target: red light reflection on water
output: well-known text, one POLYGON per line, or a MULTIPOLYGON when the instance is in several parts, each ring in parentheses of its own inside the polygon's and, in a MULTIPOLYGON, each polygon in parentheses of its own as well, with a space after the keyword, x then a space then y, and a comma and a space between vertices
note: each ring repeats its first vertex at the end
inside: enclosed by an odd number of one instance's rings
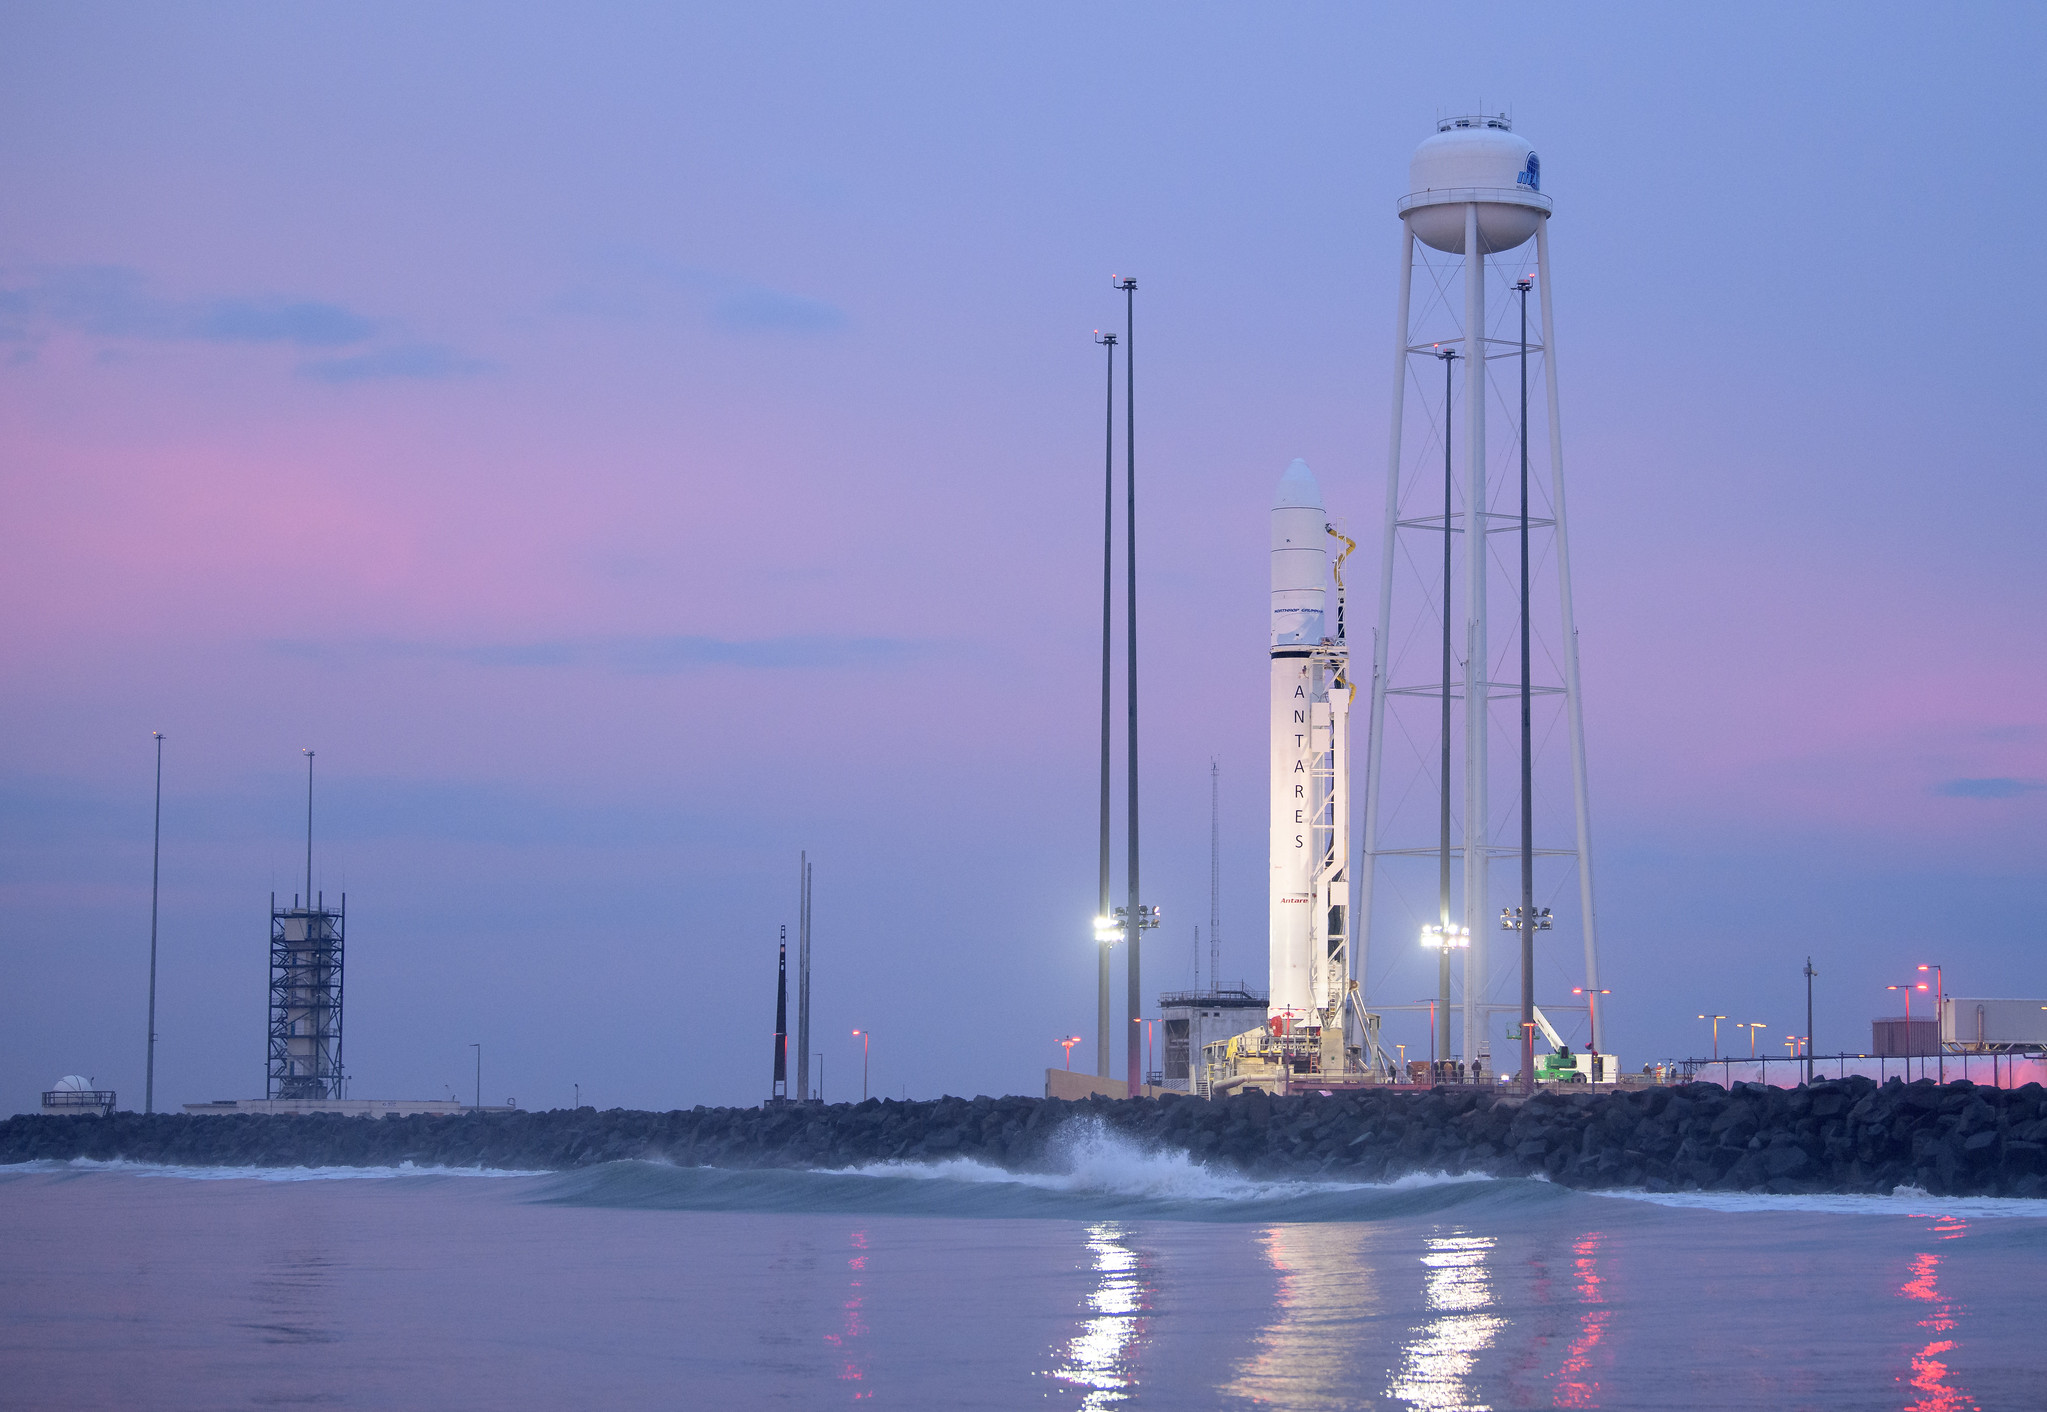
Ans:
MULTIPOLYGON (((843 1305, 845 1317, 842 1332, 823 1334, 824 1341, 845 1352, 853 1342, 866 1334, 867 1328, 862 1310, 864 1305, 864 1274, 867 1262, 868 1237, 864 1231, 853 1231, 849 1242, 857 1253, 849 1259, 848 1266, 855 1276, 849 1282, 850 1293, 843 1305)), ((839 1380, 859 1383, 864 1380, 866 1361, 864 1357, 847 1356, 842 1363, 839 1380)), ((854 1401, 873 1396, 873 1389, 860 1389, 853 1392, 854 1401)))
MULTIPOLYGON (((1910 1378, 1899 1378, 1921 1395, 1907 1406, 1905 1412, 1979 1412, 1979 1404, 1966 1390, 1953 1385, 1946 1357, 1960 1346, 1959 1340, 1947 1336, 1957 1328, 1963 1307, 1939 1291, 1938 1278, 1942 1256, 1931 1251, 1912 1257, 1911 1276, 1900 1288, 1899 1295, 1931 1306, 1917 1323, 1934 1337, 1911 1358, 1910 1378)), ((1952 1218, 1937 1218, 1931 1229, 1937 1240, 1958 1239, 1967 1233, 1967 1222, 1952 1218)))
POLYGON ((1575 1292, 1582 1303, 1589 1306, 1581 1316, 1578 1333, 1567 1347, 1563 1363, 1555 1375, 1557 1382, 1553 1405, 1562 1408, 1596 1408, 1600 1385, 1596 1377, 1589 1376, 1596 1362, 1595 1355, 1612 1314, 1603 1289, 1607 1278, 1601 1274, 1597 1258, 1604 1234, 1592 1231, 1572 1246, 1575 1292))

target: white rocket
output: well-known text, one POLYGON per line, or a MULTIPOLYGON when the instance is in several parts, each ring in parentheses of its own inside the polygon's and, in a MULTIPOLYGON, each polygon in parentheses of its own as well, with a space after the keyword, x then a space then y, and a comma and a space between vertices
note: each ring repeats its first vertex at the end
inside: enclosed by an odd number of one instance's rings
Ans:
POLYGON ((1351 700, 1340 569, 1334 620, 1325 612, 1331 566, 1327 546, 1332 534, 1316 480, 1305 462, 1296 458, 1281 478, 1272 507, 1270 918, 1270 1015, 1289 1015, 1292 1027, 1341 1026, 1341 1009, 1347 985, 1349 809, 1348 713, 1351 700))

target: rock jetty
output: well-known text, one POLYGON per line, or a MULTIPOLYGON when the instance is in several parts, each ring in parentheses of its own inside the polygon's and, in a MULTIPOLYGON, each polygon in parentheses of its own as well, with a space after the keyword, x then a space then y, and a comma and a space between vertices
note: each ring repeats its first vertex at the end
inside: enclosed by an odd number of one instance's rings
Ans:
POLYGON ((1846 1078, 1793 1089, 1699 1083, 1612 1093, 1545 1092, 1532 1097, 1467 1089, 1230 1097, 1214 1102, 1183 1098, 1067 1101, 1020 1097, 678 1110, 671 1112, 573 1110, 382 1118, 114 1114, 106 1118, 22 1116, 0 1122, 0 1163, 84 1158, 175 1165, 276 1167, 421 1165, 557 1171, 628 1158, 733 1167, 845 1167, 877 1162, 969 1158, 1019 1171, 1057 1169, 1076 1122, 1096 1125, 1144 1145, 1255 1174, 1373 1182, 1421 1172, 1535 1176, 1573 1187, 1718 1191, 1887 1193, 1903 1185, 1940 1195, 2047 1196, 2047 1090, 1846 1078))

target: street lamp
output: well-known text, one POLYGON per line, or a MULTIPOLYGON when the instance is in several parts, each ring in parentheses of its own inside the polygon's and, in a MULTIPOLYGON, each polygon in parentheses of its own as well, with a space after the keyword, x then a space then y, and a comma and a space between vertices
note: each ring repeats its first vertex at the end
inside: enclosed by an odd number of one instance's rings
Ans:
MULTIPOLYGON (((1439 996, 1431 1002, 1431 1068, 1432 1082, 1441 1077, 1436 1065, 1447 1057, 1450 992, 1450 956, 1453 951, 1468 949, 1470 944, 1469 930, 1465 926, 1445 921, 1440 924, 1426 925, 1421 929, 1420 942, 1422 948, 1439 952, 1439 996), (1435 1020, 1439 1003, 1442 1011, 1444 1026, 1439 1053, 1435 1020)), ((1448 904, 1446 899, 1444 906, 1446 916, 1448 904)))
POLYGON ((1597 997, 1612 994, 1611 989, 1589 989, 1582 987, 1573 987, 1572 994, 1587 996, 1590 1007, 1590 1030, 1593 1041, 1590 1052, 1595 1056, 1594 1069, 1594 1079, 1596 1083, 1598 1068, 1596 1042, 1601 1032, 1597 1022, 1597 997))
POLYGON ((1081 1037, 1077 1036, 1064 1037, 1059 1041, 1065 1052, 1065 1069, 1070 1072, 1071 1068, 1070 1056, 1072 1048, 1081 1042, 1081 1037))
POLYGON ((1763 1028, 1767 1027, 1767 1022, 1741 1022, 1736 1025, 1737 1028, 1748 1028, 1751 1032, 1751 1058, 1757 1057, 1757 1051, 1756 1044, 1757 1036, 1756 1032, 1763 1028))
MULTIPOLYGON (((1449 1055, 1449 953, 1470 950, 1473 930, 1448 920, 1441 924, 1421 928, 1421 944, 1426 952, 1437 952, 1437 999, 1429 1002, 1429 1075, 1432 1081, 1441 1076, 1434 1066, 1449 1055), (1443 1042, 1440 1055, 1435 1040, 1435 1008, 1440 1002, 1443 1009, 1443 1042)), ((1442 913, 1449 914, 1449 902, 1445 900, 1442 913)), ((1446 527, 1442 538, 1450 538, 1446 527)), ((1445 688, 1444 702, 1450 702, 1445 688)))
MULTIPOLYGON (((1123 935, 1119 913, 1108 905, 1108 871, 1104 861, 1102 885, 1103 911, 1094 918, 1094 938, 1097 945, 1099 978, 1097 1038, 1097 1076, 1108 1078, 1112 1047, 1111 992, 1111 951, 1123 935)), ((1108 704, 1107 665, 1107 594, 1105 569, 1104 761, 1103 766, 1103 857, 1108 858, 1108 758, 1106 741, 1108 704)))
POLYGON ((1915 1047, 1911 1025, 1911 1013, 1910 1009, 1911 993, 1914 988, 1923 991, 1929 989, 1925 983, 1894 985, 1885 986, 1887 990, 1904 992, 1906 1013, 1905 1018, 1907 1028, 1905 1038, 1908 1083, 1910 1081, 1912 1052, 1915 1047))
POLYGON ((480 1093, 480 1043, 472 1043, 468 1046, 476 1051, 476 1099, 475 1108, 479 1113, 481 1108, 480 1093))
POLYGON ((1942 967, 1938 963, 1930 965, 1920 964, 1917 969, 1922 973, 1931 970, 1935 978, 1936 1010, 1936 1045, 1939 1082, 1945 1084, 1944 1061, 1944 1036, 1941 1032, 1945 1025, 1944 993, 1942 967))
POLYGON ((863 1039, 863 1103, 868 1097, 868 1065, 869 1045, 871 1037, 869 1032, 859 1029, 855 1029, 852 1034, 863 1039))
POLYGON ((1717 1048, 1718 1026, 1720 1021, 1730 1018, 1724 1014, 1714 1015, 1700 1014, 1697 1018, 1701 1020, 1708 1020, 1712 1021, 1713 1036, 1712 1040, 1713 1048, 1712 1057, 1717 1060, 1718 1056, 1717 1048))
POLYGON ((1534 1051, 1533 932, 1552 929, 1551 909, 1532 907, 1532 873, 1528 714, 1526 686, 1527 678, 1527 638, 1525 488, 1525 439, 1524 435, 1523 574, 1523 747, 1522 751, 1523 853, 1523 906, 1501 908, 1501 929, 1516 931, 1521 935, 1522 1020, 1523 1042, 1522 1069, 1524 1094, 1534 1094, 1534 1051))

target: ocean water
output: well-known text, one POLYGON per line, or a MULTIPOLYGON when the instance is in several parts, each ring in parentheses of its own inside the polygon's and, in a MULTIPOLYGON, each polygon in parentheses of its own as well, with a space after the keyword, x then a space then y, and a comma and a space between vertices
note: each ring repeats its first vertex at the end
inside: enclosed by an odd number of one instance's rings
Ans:
POLYGON ((1037 1408, 1536 1408, 2009 1409, 2047 1406, 2040 1278, 2047 1269, 2047 1208, 1986 1198, 1591 1195, 1531 1182, 1433 1176, 1377 1186, 1245 1180, 1081 1129, 1057 1175, 1018 1175, 969 1161, 825 1171, 731 1171, 625 1162, 564 1174, 397 1169, 233 1170, 75 1163, 0 1168, 0 1407, 13 1408, 1037 1408))

